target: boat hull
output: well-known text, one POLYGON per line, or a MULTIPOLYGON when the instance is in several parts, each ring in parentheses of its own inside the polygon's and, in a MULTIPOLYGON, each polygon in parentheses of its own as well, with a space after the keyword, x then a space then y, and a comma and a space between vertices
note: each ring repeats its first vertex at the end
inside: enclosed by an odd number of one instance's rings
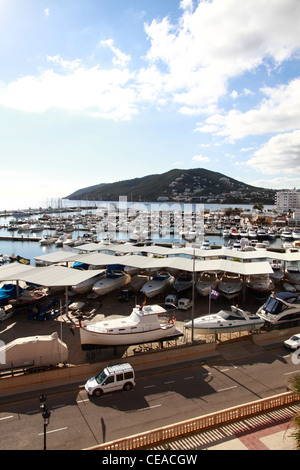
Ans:
POLYGON ((161 328, 148 331, 142 331, 135 333, 102 333, 89 331, 89 330, 84 328, 80 328, 80 338, 81 344, 83 348, 89 346, 123 346, 139 344, 150 342, 158 341, 166 338, 175 334, 176 328, 175 322, 169 326, 161 328))

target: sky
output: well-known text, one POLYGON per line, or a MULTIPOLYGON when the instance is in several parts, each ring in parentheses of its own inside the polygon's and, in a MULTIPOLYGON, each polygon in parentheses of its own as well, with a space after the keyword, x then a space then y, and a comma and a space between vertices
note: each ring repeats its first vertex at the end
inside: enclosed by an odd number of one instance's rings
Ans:
POLYGON ((0 0, 0 140, 1 172, 0 199, 15 198, 27 199, 62 198, 81 188, 164 172, 174 169, 204 168, 222 173, 248 184, 276 189, 300 187, 300 0, 0 0))

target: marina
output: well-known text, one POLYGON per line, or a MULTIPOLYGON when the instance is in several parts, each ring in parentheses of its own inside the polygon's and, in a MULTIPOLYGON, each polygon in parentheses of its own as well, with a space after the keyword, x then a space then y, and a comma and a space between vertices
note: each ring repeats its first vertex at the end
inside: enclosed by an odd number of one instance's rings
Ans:
POLYGON ((69 364, 81 364, 93 359, 132 354, 150 348, 189 344, 194 341, 204 343, 247 334, 263 334, 262 320, 256 318, 256 313, 274 289, 278 292, 292 289, 300 294, 298 278, 300 255, 296 237, 286 241, 287 226, 273 223, 261 225, 257 213, 248 209, 235 211, 233 215, 226 215, 226 209, 176 211, 158 206, 151 211, 134 208, 122 210, 110 203, 108 207, 89 208, 75 207, 72 211, 40 212, 29 218, 6 216, 1 220, 0 241, 3 264, 0 268, 1 283, 25 283, 25 295, 12 300, 13 312, 2 312, 0 337, 5 343, 23 336, 25 330, 28 336, 57 333, 69 350, 69 364), (138 305, 150 309, 155 305, 175 320, 160 327, 162 337, 134 335, 125 338, 123 332, 136 327, 130 320, 138 305), (234 309, 237 304, 242 310, 235 310, 235 327, 198 328, 196 323, 207 321, 214 315, 234 309), (102 335, 106 327, 106 340, 98 340, 102 335), (255 329, 246 320, 253 317, 255 329), (88 342, 95 336, 94 344, 88 342), (242 319, 241 312, 247 312, 242 319), (284 229, 284 237, 279 236, 284 229))

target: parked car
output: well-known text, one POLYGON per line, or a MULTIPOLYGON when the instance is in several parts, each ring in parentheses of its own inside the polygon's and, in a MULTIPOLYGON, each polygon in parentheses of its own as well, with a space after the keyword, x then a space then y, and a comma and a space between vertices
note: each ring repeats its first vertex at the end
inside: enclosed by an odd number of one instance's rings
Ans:
POLYGON ((169 294, 165 299, 165 308, 177 308, 178 302, 176 295, 173 294, 169 294))
POLYGON ((187 310, 192 307, 192 303, 193 304, 191 300, 187 298, 180 298, 178 302, 178 309, 183 310, 187 310))
POLYGON ((121 302, 127 302, 132 298, 134 297, 134 292, 132 290, 128 289, 124 289, 120 291, 118 300, 121 302))
POLYGON ((96 396, 96 397, 100 396, 105 393, 120 390, 131 390, 135 385, 135 375, 134 371, 132 367, 129 363, 125 363, 107 367, 97 375, 88 380, 85 385, 85 389, 88 395, 96 396))
POLYGON ((288 339, 289 340, 284 341, 284 344, 288 349, 295 350, 299 348, 300 348, 300 334, 296 334, 292 336, 288 339))

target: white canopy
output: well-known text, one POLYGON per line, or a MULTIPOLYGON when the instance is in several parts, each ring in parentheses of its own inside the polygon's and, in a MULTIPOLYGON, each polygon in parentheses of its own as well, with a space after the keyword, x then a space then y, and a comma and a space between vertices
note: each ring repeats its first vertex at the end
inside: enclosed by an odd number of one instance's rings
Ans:
POLYGON ((8 265, 0 266, 0 280, 5 281, 17 281, 21 280, 26 282, 48 287, 66 287, 78 284, 102 272, 102 270, 86 270, 86 271, 60 266, 34 267, 17 263, 15 263, 8 265))
MULTIPOLYGON (((273 272, 269 262, 265 261, 251 262, 241 262, 223 259, 211 259, 203 260, 187 258, 182 256, 176 256, 161 258, 156 258, 148 256, 136 255, 137 254, 120 256, 109 255, 102 253, 98 253, 78 254, 74 253, 73 256, 68 258, 68 262, 74 261, 90 264, 98 267, 102 267, 114 264, 119 264, 125 266, 129 266, 146 270, 157 269, 155 270, 171 268, 181 271, 195 272, 208 271, 226 271, 244 275, 271 273, 273 272)), ((49 262, 53 254, 38 258, 49 262)), ((61 261, 65 261, 65 252, 61 251, 61 261)), ((59 259, 55 255, 55 260, 59 259)), ((36 268, 40 270, 41 268, 36 268)), ((1 275, 1 267, 0 272, 1 275)))

